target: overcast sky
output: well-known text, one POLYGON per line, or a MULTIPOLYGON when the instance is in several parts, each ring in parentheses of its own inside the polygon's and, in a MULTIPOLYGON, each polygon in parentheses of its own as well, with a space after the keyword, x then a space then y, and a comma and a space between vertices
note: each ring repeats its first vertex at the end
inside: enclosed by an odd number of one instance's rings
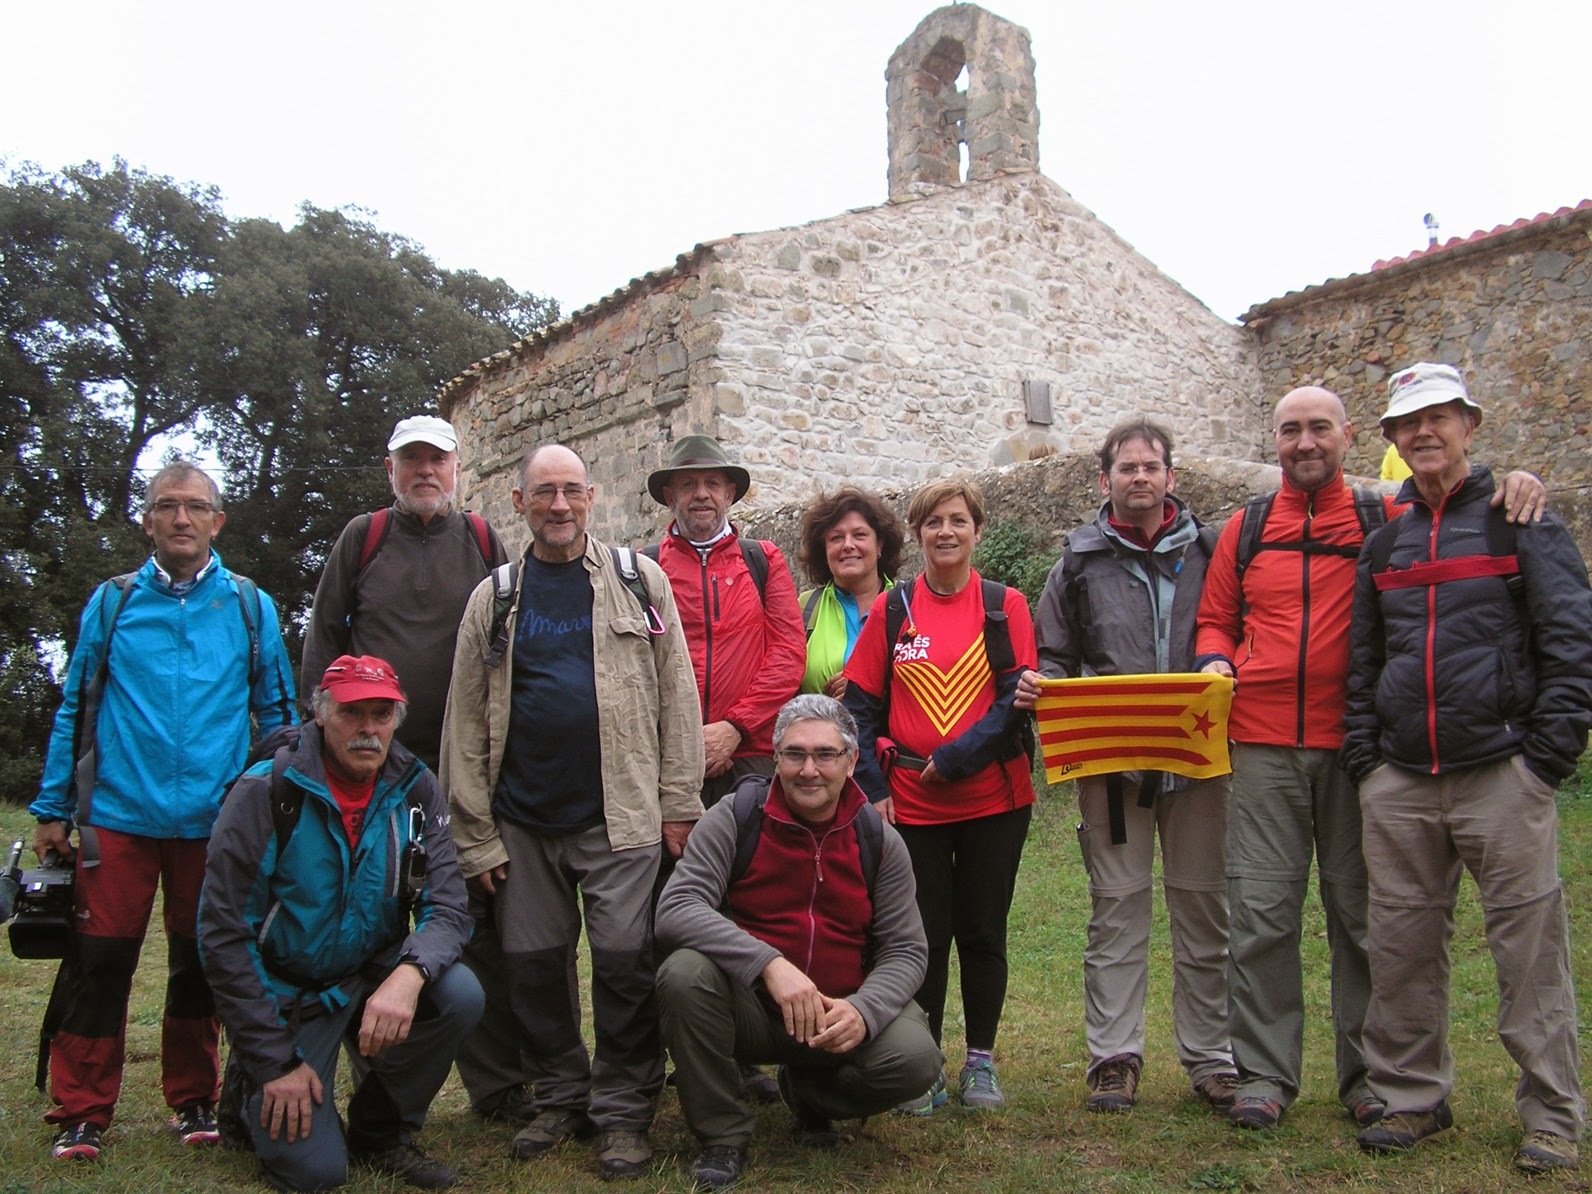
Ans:
MULTIPOLYGON (((886 199, 885 63, 931 7, 925 0, 678 0, 674 3, 294 0, 271 4, 59 1, 6 7, 6 67, 0 74, 0 157, 52 167, 118 155, 156 172, 220 187, 229 214, 292 220, 297 203, 362 206, 452 268, 471 268, 558 299, 568 313, 711 238, 804 223, 886 199)), ((1436 213, 1444 239, 1592 198, 1592 136, 1586 101, 1592 6, 1587 0, 1424 3, 1396 0, 1216 5, 1167 0, 992 0, 987 7, 1030 30, 1037 64, 1042 170, 1221 316, 1425 245, 1422 214, 1436 213)))

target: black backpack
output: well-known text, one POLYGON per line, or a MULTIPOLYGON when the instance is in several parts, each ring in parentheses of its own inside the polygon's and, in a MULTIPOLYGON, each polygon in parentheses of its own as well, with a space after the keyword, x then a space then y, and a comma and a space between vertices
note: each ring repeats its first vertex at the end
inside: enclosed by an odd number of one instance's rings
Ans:
MULTIPOLYGON (((758 590, 760 601, 766 602, 766 588, 769 571, 767 548, 765 541, 754 539, 738 538, 737 542, 745 564, 758 590)), ((644 555, 655 562, 659 562, 660 544, 651 544, 640 549, 640 554, 644 555)))
MULTIPOLYGON (((509 642, 508 619, 516 598, 519 575, 518 561, 511 561, 494 569, 491 574, 493 586, 493 605, 488 637, 489 648, 483 660, 488 668, 496 668, 505 656, 509 642)), ((609 547, 611 561, 622 582, 637 600, 650 633, 655 636, 667 632, 660 615, 635 564, 636 553, 629 547, 609 547)))
MULTIPOLYGON (((736 848, 727 886, 732 886, 744 876, 752 861, 761 837, 765 808, 773 777, 749 774, 737 782, 730 795, 736 827, 736 848)), ((861 871, 871 899, 873 892, 883 848, 883 820, 874 805, 865 802, 855 822, 861 871)))
MULTIPOLYGON (((1309 555, 1331 555, 1353 559, 1358 559, 1360 547, 1309 540, 1262 542, 1265 525, 1277 497, 1277 490, 1251 497, 1244 507, 1236 551, 1235 572, 1242 590, 1243 576, 1259 551, 1276 550, 1291 551, 1309 555)), ((1377 488, 1356 485, 1353 489, 1356 513, 1362 529, 1363 541, 1387 523, 1385 499, 1377 488)))
MULTIPOLYGON (((994 677, 1013 670, 1017 665, 1004 603, 1007 585, 985 578, 980 578, 984 611, 984 643, 988 665, 994 677)), ((885 608, 885 665, 882 684, 880 724, 888 727, 894 664, 894 647, 899 643, 907 618, 907 605, 912 595, 914 580, 899 581, 889 593, 885 608)), ((1020 753, 1025 755, 1032 767, 1037 749, 1033 718, 1025 715, 1013 731, 1007 751, 1001 755, 1001 762, 1013 759, 1020 753)))

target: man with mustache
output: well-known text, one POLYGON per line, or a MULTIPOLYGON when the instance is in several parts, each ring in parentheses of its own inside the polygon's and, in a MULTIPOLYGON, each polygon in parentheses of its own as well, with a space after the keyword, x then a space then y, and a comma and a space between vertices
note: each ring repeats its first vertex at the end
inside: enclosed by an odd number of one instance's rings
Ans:
POLYGON ((671 581, 691 653, 701 700, 705 765, 701 796, 704 807, 711 807, 745 774, 773 775, 772 729, 776 713, 798 690, 806 663, 805 632, 792 576, 779 547, 767 541, 741 539, 728 517, 731 506, 745 496, 751 482, 747 469, 731 464, 720 443, 706 435, 690 435, 675 443, 667 466, 650 474, 647 487, 655 500, 671 510, 674 516, 660 544, 648 550, 671 581))
MULTIPOLYGON (((499 538, 483 518, 453 507, 459 468, 456 435, 450 423, 434 415, 415 415, 398 421, 389 440, 385 466, 395 500, 390 508, 350 520, 329 555, 317 588, 303 648, 301 689, 308 695, 332 659, 345 653, 374 655, 402 668, 410 697, 409 711, 397 739, 431 770, 438 770, 441 728, 459 623, 469 595, 491 570, 508 559, 499 538)), ((492 922, 489 896, 476 884, 470 884, 471 909, 477 924, 465 957, 487 991, 487 1013, 459 1051, 458 1071, 476 1111, 487 1118, 522 1123, 530 1118, 520 1039, 501 976, 501 951, 492 922)))
POLYGON ((455 1185, 457 1174, 413 1144, 433 1098, 446 1079, 457 1046, 479 1017, 484 996, 471 970, 456 964, 472 927, 443 799, 433 775, 394 739, 408 702, 390 665, 378 658, 342 656, 329 666, 313 696, 314 722, 274 757, 251 768, 230 791, 210 842, 200 920, 200 950, 221 1019, 247 1079, 242 1114, 268 1182, 277 1189, 320 1190, 344 1184, 350 1162, 420 1189, 455 1185), (343 1123, 332 1099, 340 1044, 346 1039, 364 1060, 343 1123))

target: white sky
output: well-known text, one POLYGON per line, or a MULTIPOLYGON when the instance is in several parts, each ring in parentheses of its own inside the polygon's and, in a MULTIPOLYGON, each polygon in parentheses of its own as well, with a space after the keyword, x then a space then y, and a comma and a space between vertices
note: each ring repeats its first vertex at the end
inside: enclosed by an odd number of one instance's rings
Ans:
MULTIPOLYGON (((677 0, 673 3, 289 0, 269 5, 186 0, 58 1, 6 6, 6 66, 0 73, 0 156, 52 168, 118 154, 155 172, 220 187, 229 214, 292 220, 296 204, 361 205, 451 268, 471 268, 558 299, 567 313, 672 260, 700 240, 808 222, 886 199, 884 68, 891 52, 930 10, 932 0, 677 0)), ((1592 5, 1585 0, 1353 1, 1218 5, 1180 0, 992 0, 985 6, 1030 30, 1038 71, 1042 170, 1221 315, 1425 245, 1422 213, 1435 212, 1445 240, 1592 197, 1592 144, 1586 100, 1592 5)))

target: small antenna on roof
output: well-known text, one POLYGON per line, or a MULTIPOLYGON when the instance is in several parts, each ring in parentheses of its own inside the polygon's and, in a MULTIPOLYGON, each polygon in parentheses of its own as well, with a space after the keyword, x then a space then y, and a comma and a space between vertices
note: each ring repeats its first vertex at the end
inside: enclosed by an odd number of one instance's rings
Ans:
POLYGON ((1423 216, 1423 222, 1428 234, 1428 248, 1436 247, 1438 240, 1439 223, 1434 214, 1429 212, 1423 216))

